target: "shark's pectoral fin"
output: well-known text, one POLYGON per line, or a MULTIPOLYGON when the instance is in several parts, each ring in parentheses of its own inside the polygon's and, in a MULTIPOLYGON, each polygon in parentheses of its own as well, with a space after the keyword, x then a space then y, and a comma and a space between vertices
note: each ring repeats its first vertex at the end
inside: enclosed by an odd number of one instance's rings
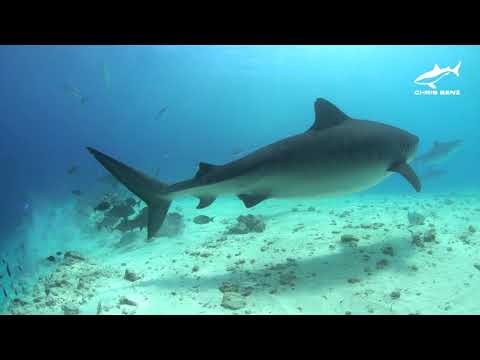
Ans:
POLYGON ((436 89, 437 88, 435 84, 436 83, 427 83, 426 85, 430 87, 432 89, 436 89))
POLYGON ((404 162, 400 162, 393 165, 388 169, 389 171, 398 173, 404 177, 415 189, 418 193, 421 189, 421 184, 420 180, 414 171, 411 167, 411 166, 404 162))
POLYGON ((257 195, 241 194, 237 194, 238 198, 243 201, 244 204, 246 208, 250 208, 269 198, 269 195, 257 195))
POLYGON ((215 201, 216 197, 212 196, 200 196, 199 198, 199 202, 196 208, 198 209, 202 209, 207 207, 210 205, 215 201))

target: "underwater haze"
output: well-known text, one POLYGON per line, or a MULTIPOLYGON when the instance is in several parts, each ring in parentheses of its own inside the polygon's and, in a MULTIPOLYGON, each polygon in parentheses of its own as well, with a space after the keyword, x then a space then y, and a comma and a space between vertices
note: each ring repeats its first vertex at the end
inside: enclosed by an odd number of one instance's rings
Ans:
MULTIPOLYGON (((0 46, 0 163, 2 167, 0 213, 0 311, 4 314, 393 314, 457 314, 480 313, 480 180, 479 159, 480 99, 479 46, 268 46, 264 45, 172 46, 58 46, 0 46), (307 131, 324 113, 313 105, 322 98, 351 118, 384 123, 418 137, 418 146, 408 170, 383 169, 391 175, 360 187, 366 165, 355 160, 345 165, 343 175, 324 174, 335 183, 348 184, 348 192, 335 196, 302 196, 266 196, 260 199, 239 199, 237 189, 198 210, 195 196, 175 196, 157 235, 147 240, 148 211, 140 193, 127 180, 134 176, 109 167, 86 150, 89 146, 167 185, 205 175, 213 166, 241 160, 265 146, 307 131), (415 175, 421 183, 421 192, 414 191, 415 175)), ((379 135, 385 147, 377 150, 381 159, 398 138, 379 135)), ((349 142, 353 132, 346 131, 330 142, 349 142)), ((310 157, 328 160, 338 156, 334 152, 310 157)), ((301 186, 292 174, 292 191, 301 186)), ((306 162, 303 177, 311 176, 306 162)))

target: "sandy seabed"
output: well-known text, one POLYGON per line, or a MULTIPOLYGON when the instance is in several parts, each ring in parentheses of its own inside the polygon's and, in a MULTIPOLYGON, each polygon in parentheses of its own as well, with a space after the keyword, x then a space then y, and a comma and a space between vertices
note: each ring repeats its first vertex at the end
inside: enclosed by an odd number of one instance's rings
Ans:
POLYGON ((5 310, 9 314, 331 314, 480 314, 480 193, 444 194, 379 195, 361 194, 341 198, 319 199, 268 200, 248 210, 237 198, 221 198, 204 210, 195 210, 196 200, 187 199, 173 203, 171 210, 181 214, 185 225, 182 232, 174 237, 160 237, 146 243, 146 230, 135 230, 125 235, 104 230, 85 234, 86 240, 93 244, 88 250, 71 248, 42 262, 41 271, 23 280, 22 291, 5 310), (227 231, 237 223, 238 216, 250 214, 259 218, 266 228, 244 234, 231 234, 227 231), (415 212, 425 217, 423 223, 410 223, 408 214, 415 212), (213 221, 198 225, 192 220, 199 215, 214 217, 213 221))

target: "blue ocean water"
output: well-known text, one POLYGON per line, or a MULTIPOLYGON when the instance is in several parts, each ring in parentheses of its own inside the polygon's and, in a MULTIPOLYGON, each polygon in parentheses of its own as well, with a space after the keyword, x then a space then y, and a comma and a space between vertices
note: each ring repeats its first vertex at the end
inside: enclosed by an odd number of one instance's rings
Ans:
MULTIPOLYGON (((57 217, 56 227, 62 227, 61 215, 54 210, 79 198, 94 201, 102 190, 97 179, 107 174, 84 148, 91 145, 168 183, 193 177, 200 161, 221 164, 282 138, 305 131, 314 120, 313 104, 316 98, 324 97, 354 118, 376 120, 407 130, 420 138, 419 155, 428 151, 435 141, 463 140, 463 144, 453 156, 435 167, 447 173, 425 181, 422 191, 426 193, 478 192, 480 183, 478 135, 480 127, 479 72, 475 70, 480 60, 480 48, 476 46, 60 46, 0 46, 0 187, 2 191, 0 205, 0 253, 11 265, 25 261, 24 268, 34 271, 19 251, 24 237, 36 235, 37 247, 42 248, 40 232, 47 234, 50 229, 38 225, 34 233, 25 230, 35 210, 46 217, 57 217), (415 90, 432 90, 426 86, 413 83, 418 76, 433 69, 435 64, 442 68, 455 66, 461 60, 460 77, 450 74, 437 82, 438 91, 446 89, 461 90, 459 95, 415 95, 415 90), (72 195, 72 190, 80 190, 81 196, 72 195), (76 167, 72 174, 67 173, 72 167, 76 167)), ((392 176, 366 193, 411 194, 411 186, 401 176, 392 176)))

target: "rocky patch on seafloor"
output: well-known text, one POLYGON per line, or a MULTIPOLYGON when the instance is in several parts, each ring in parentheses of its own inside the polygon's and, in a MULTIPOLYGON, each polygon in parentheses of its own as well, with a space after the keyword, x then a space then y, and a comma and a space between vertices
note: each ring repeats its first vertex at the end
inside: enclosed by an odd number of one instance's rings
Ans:
POLYGON ((344 234, 343 236, 342 234, 340 240, 341 244, 349 245, 355 247, 356 247, 359 241, 359 240, 356 236, 349 234, 344 234))
POLYGON ((425 222, 425 216, 419 213, 415 212, 409 212, 407 217, 410 225, 411 226, 423 225, 425 222))
POLYGON ((73 251, 66 251, 64 255, 64 264, 67 265, 72 265, 78 262, 85 261, 85 259, 79 252, 73 251))
MULTIPOLYGON (((254 262, 241 259, 236 261, 234 266, 229 266, 226 270, 232 273, 232 279, 224 282, 219 286, 219 290, 223 294, 219 304, 224 308, 230 310, 239 310, 248 307, 248 298, 253 294, 259 292, 273 295, 282 290, 290 289, 294 290, 298 279, 297 272, 298 265, 295 259, 288 257, 286 263, 274 264, 265 264, 263 269, 259 271, 249 271, 243 269, 244 264, 251 264, 254 262)), ((315 277, 316 273, 305 274, 306 277, 315 277)))
POLYGON ((127 270, 126 268, 124 275, 124 279, 131 282, 134 282, 142 278, 140 277, 142 276, 137 275, 135 272, 127 270))
POLYGON ((467 229, 461 234, 460 234, 459 238, 463 243, 468 245, 472 243, 474 238, 474 234, 476 233, 476 229, 473 225, 469 225, 467 229))
POLYGON ((250 214, 245 216, 242 215, 237 218, 237 223, 231 227, 227 230, 227 234, 247 234, 252 232, 261 233, 266 229, 266 225, 263 219, 259 216, 254 216, 250 214))
POLYGON ((47 274, 39 277, 38 281, 32 286, 27 289, 25 296, 17 301, 12 301, 8 309, 9 314, 33 314, 44 313, 73 315, 81 313, 79 309, 81 305, 86 303, 95 296, 96 288, 99 281, 116 276, 115 271, 105 267, 100 267, 91 263, 82 255, 75 251, 68 251, 64 253, 63 262, 56 260, 56 266, 47 274))
POLYGON ((223 295, 221 306, 227 309, 234 310, 238 310, 244 308, 246 305, 246 301, 244 297, 240 294, 235 292, 224 292, 223 295))
POLYGON ((62 258, 63 253, 59 251, 57 251, 54 255, 50 255, 44 259, 44 264, 54 264, 60 261, 62 261, 63 257, 62 258))
POLYGON ((422 232, 423 231, 411 231, 411 240, 412 244, 418 247, 423 248, 425 247, 426 243, 439 243, 436 239, 436 230, 433 228, 431 228, 426 231, 422 232))

